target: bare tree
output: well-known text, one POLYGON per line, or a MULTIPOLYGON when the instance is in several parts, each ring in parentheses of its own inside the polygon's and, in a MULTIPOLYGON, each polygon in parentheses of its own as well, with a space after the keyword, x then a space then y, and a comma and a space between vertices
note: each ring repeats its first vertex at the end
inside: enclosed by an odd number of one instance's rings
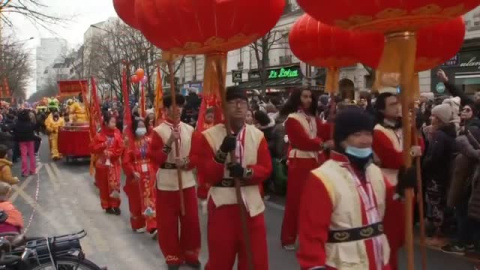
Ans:
POLYGON ((50 31, 51 31, 50 26, 67 20, 47 13, 48 5, 44 4, 45 0, 6 0, 0 5, 1 11, 1 18, 2 22, 11 27, 13 26, 13 23, 8 16, 8 14, 18 14, 22 16, 36 26, 39 26, 50 31))
MULTIPOLYGON (((97 79, 103 95, 110 90, 110 94, 121 98, 121 79, 123 69, 128 62, 129 69, 126 72, 129 77, 134 73, 136 69, 143 68, 147 77, 147 82, 145 85, 149 100, 153 103, 155 75, 156 69, 162 58, 161 51, 148 42, 140 32, 128 26, 120 21, 116 21, 103 27, 95 26, 99 34, 94 36, 84 44, 85 57, 84 61, 84 65, 86 77, 95 76, 97 79)), ((177 62, 175 73, 177 72, 184 61, 183 58, 177 62)), ((170 73, 161 66, 162 72, 168 76, 170 73)), ((139 91, 138 87, 133 87, 137 97, 139 91)))
POLYGON ((251 48, 254 54, 257 64, 260 79, 262 95, 266 92, 266 83, 268 78, 267 69, 270 65, 270 51, 277 49, 285 49, 285 45, 281 42, 289 33, 273 30, 268 32, 265 36, 250 44, 250 48, 251 48))
POLYGON ((11 37, 3 38, 0 48, 0 83, 3 88, 3 82, 6 78, 12 95, 12 96, 18 98, 25 98, 28 83, 32 76, 33 72, 32 63, 29 55, 23 43, 17 42, 11 37))

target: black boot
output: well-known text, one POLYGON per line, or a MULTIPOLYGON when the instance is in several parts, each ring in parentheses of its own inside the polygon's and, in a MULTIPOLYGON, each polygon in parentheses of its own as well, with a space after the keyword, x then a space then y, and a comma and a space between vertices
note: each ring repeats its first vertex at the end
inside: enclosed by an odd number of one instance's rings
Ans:
POLYGON ((106 210, 105 208, 105 212, 108 214, 110 214, 114 215, 115 213, 114 209, 112 208, 107 208, 106 210))
POLYGON ((200 270, 201 268, 201 263, 199 262, 187 262, 186 265, 191 268, 194 269, 200 270))
POLYGON ((180 269, 180 265, 168 265, 168 270, 179 270, 180 269))
POLYGON ((116 207, 117 208, 113 208, 114 214, 118 216, 121 215, 121 211, 120 208, 116 207))

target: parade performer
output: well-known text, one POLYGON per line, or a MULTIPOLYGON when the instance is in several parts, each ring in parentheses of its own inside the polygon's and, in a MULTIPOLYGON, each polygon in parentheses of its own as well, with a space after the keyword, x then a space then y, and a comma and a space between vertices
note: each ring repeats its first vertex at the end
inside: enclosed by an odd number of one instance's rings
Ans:
MULTIPOLYGON (((373 148, 376 160, 379 166, 391 185, 396 186, 397 182, 398 170, 404 165, 403 154, 403 135, 400 103, 398 98, 394 93, 386 92, 379 95, 376 100, 375 108, 377 115, 377 124, 374 129, 373 138, 374 137, 373 148)), ((385 233, 389 241, 391 253, 390 256, 390 267, 394 270, 398 269, 398 250, 404 245, 405 233, 405 212, 403 204, 399 202, 394 202, 391 207, 396 209, 386 213, 384 225, 385 227, 385 233)), ((414 156, 421 156, 422 150, 422 146, 412 146, 410 153, 414 156)), ((417 138, 411 138, 419 145, 423 144, 421 139, 417 138)))
POLYGON ((105 210, 107 214, 111 214, 120 215, 120 175, 121 173, 120 158, 123 152, 124 145, 120 131, 116 127, 116 119, 106 113, 103 120, 104 122, 101 131, 93 139, 90 146, 92 154, 96 154, 95 173, 95 181, 100 191, 101 206, 105 210))
POLYGON ((172 96, 165 96, 163 101, 166 120, 153 130, 151 135, 152 141, 148 150, 151 159, 159 168, 156 181, 157 195, 156 211, 159 243, 169 269, 178 269, 184 263, 196 269, 200 269, 199 254, 201 246, 201 241, 198 208, 195 186, 195 181, 192 164, 189 160, 193 128, 187 124, 179 121, 185 99, 182 95, 177 94, 175 98, 177 111, 173 111, 172 96), (183 192, 185 211, 185 215, 181 216, 180 192, 183 192), (179 190, 177 168, 181 169, 181 177, 183 190, 179 190), (176 139, 179 146, 178 154, 175 145, 176 139), (180 223, 180 234, 179 230, 179 221, 180 223))
POLYGON ((389 244, 383 232, 383 219, 385 212, 392 211, 391 206, 395 193, 416 186, 415 169, 403 170, 399 177, 399 184, 397 188, 392 186, 379 168, 372 161, 373 157, 372 146, 374 124, 369 114, 361 108, 351 107, 344 110, 336 116, 334 133, 335 149, 330 155, 331 159, 318 168, 312 171, 308 177, 302 197, 299 224, 299 250, 297 256, 302 269, 314 269, 339 270, 350 269, 373 270, 389 270, 389 244))
POLYGON ((69 114, 71 115, 72 121, 74 125, 83 125, 88 124, 88 118, 83 102, 83 96, 81 92, 78 96, 78 102, 74 102, 71 106, 70 104, 69 109, 70 109, 69 114))
POLYGON ((64 119, 60 117, 59 113, 57 112, 53 112, 52 115, 53 115, 52 120, 47 123, 46 128, 49 135, 49 139, 51 154, 51 158, 54 160, 58 160, 62 158, 62 156, 58 149, 58 135, 60 128, 64 126, 65 124, 64 119))
POLYGON ((281 115, 287 118, 285 125, 286 132, 290 145, 288 156, 288 174, 286 203, 281 235, 281 243, 286 250, 294 250, 298 231, 298 216, 299 204, 305 182, 310 171, 318 167, 325 159, 324 155, 321 153, 331 142, 326 143, 330 136, 329 125, 324 123, 318 118, 316 118, 318 105, 317 98, 311 90, 298 90, 293 92, 281 111, 281 115))
POLYGON ((49 113, 45 122, 46 127, 52 121, 54 112, 59 112, 59 103, 58 99, 54 98, 47 98, 47 106, 49 113))
POLYGON ((251 248, 255 270, 268 270, 268 257, 264 214, 265 206, 260 193, 259 185, 270 176, 272 169, 272 163, 267 143, 261 131, 245 122, 248 109, 248 100, 245 92, 236 88, 229 88, 226 93, 227 109, 225 117, 229 117, 234 136, 227 136, 225 124, 219 124, 203 132, 199 142, 202 161, 197 169, 211 185, 208 204, 208 241, 209 257, 206 270, 217 270, 232 269, 238 255, 238 269, 248 269, 246 248, 251 248), (245 205, 247 214, 246 220, 250 238, 251 246, 247 247, 243 238, 241 216, 241 210, 245 205), (241 190, 244 206, 238 204, 234 186, 234 179, 241 179, 241 190), (235 152, 235 159, 231 160, 228 153, 235 152))
POLYGON ((131 151, 128 151, 129 143, 128 135, 127 137, 125 132, 124 135, 124 145, 127 150, 124 151, 122 157, 122 168, 126 177, 125 185, 123 189, 126 194, 128 198, 130 217, 130 224, 133 231, 139 233, 144 233, 146 230, 146 224, 145 219, 142 212, 142 201, 141 197, 139 181, 135 179, 133 174, 133 170, 131 170, 130 157, 131 151))
MULTIPOLYGON (((126 175, 133 175, 134 179, 128 184, 133 185, 138 185, 140 194, 141 212, 145 221, 146 231, 152 234, 155 234, 157 229, 155 205, 156 199, 156 191, 155 187, 156 181, 156 171, 148 155, 148 150, 151 143, 151 137, 146 136, 147 130, 145 121, 141 118, 136 118, 133 123, 132 130, 135 137, 133 148, 126 148, 123 161, 126 165, 124 167, 126 175)), ((135 203, 137 205, 138 201, 129 202, 130 204, 135 203)), ((129 188, 136 189, 136 187, 126 187, 127 191, 129 188)))

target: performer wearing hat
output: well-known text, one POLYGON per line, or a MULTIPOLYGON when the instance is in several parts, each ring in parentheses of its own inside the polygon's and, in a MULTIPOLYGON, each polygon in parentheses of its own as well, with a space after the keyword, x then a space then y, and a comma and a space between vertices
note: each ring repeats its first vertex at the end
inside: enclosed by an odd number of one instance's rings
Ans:
POLYGON ((192 164, 189 160, 192 136, 194 129, 189 125, 180 121, 185 98, 177 93, 176 98, 177 111, 173 112, 172 96, 164 96, 164 113, 166 120, 153 130, 151 135, 152 141, 149 148, 149 156, 159 168, 156 177, 157 196, 156 211, 159 243, 169 269, 178 269, 184 262, 196 269, 200 269, 199 254, 201 246, 201 241, 196 192, 195 187, 196 183, 192 164), (183 192, 185 209, 185 215, 181 216, 180 192, 183 192), (177 168, 181 170, 183 190, 179 190, 177 168), (179 146, 179 156, 176 155, 175 140, 179 146), (178 231, 180 221, 180 234, 178 231))
POLYGON ((208 238, 209 258, 205 269, 212 270, 219 270, 232 269, 238 254, 238 269, 248 269, 246 247, 242 232, 241 209, 238 203, 234 186, 234 179, 241 179, 243 203, 247 213, 247 221, 255 270, 268 270, 268 258, 264 214, 265 206, 261 197, 259 185, 268 178, 272 170, 272 165, 267 143, 262 132, 253 126, 245 123, 246 116, 248 109, 248 100, 245 92, 236 88, 228 88, 226 95, 228 111, 224 117, 229 117, 233 135, 229 137, 224 124, 218 124, 203 132, 199 142, 203 160, 198 167, 199 171, 211 185, 208 204, 208 238), (235 152, 235 156, 231 158, 230 152, 235 152))
POLYGON ((396 190, 387 180, 380 169, 372 163, 373 121, 368 113, 361 108, 351 107, 344 110, 336 116, 334 133, 335 149, 331 154, 331 159, 310 173, 302 196, 300 211, 298 259, 302 269, 339 269, 385 270, 389 269, 389 247, 388 242, 383 232, 383 220, 385 212, 391 211, 390 207, 393 200, 395 191, 400 192, 406 188, 415 186, 415 169, 410 169, 402 172, 399 178, 399 185, 396 190))
MULTIPOLYGON (((394 94, 390 92, 385 92, 378 96, 375 104, 375 108, 377 116, 377 124, 374 129, 373 138, 374 138, 373 149, 379 166, 391 185, 396 186, 397 182, 398 171, 404 165, 403 156, 403 134, 400 103, 398 97, 394 94)), ((384 225, 387 237, 391 248, 390 265, 393 270, 398 269, 398 250, 404 245, 405 233, 405 227, 404 223, 405 215, 404 206, 399 202, 394 202, 391 207, 396 209, 391 211, 386 214, 384 225)), ((420 146, 415 146, 414 143, 410 151, 413 156, 421 156, 422 150, 420 146)), ((423 141, 419 138, 412 138, 413 142, 417 142, 421 145, 423 141)))
POLYGON ((328 145, 324 143, 330 138, 330 128, 327 124, 322 123, 321 119, 317 118, 317 109, 318 105, 317 98, 311 90, 305 89, 299 89, 292 93, 288 100, 280 112, 282 116, 287 117, 285 124, 285 129, 290 145, 288 156, 288 174, 286 203, 281 235, 281 243, 286 250, 294 250, 298 231, 298 214, 300 198, 302 194, 305 181, 311 170, 316 168, 324 162, 325 158, 322 152, 328 145))

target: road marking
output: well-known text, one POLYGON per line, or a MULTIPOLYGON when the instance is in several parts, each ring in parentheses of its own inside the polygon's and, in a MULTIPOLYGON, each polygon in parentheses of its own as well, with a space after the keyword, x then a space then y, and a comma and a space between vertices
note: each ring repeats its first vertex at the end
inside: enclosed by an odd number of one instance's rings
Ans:
MULTIPOLYGON (((74 205, 70 205, 70 209, 75 210, 79 223, 86 227, 84 228, 90 237, 86 237, 93 241, 94 245, 98 251, 104 252, 111 251, 110 247, 103 237, 103 235, 97 227, 93 223, 90 217, 87 217, 82 209, 80 209, 74 205)), ((51 177, 56 179, 55 180, 58 184, 60 178, 63 179, 63 174, 56 164, 50 163, 51 166, 55 172, 51 177)), ((71 184, 64 181, 60 181, 62 185, 67 185, 71 184)))
POLYGON ((48 175, 48 179, 51 183, 53 185, 54 191, 58 191, 60 188, 59 189, 59 184, 51 168, 50 163, 47 163, 45 166, 48 175))
POLYGON ((14 186, 13 189, 15 189, 18 195, 24 199, 26 203, 30 205, 32 208, 36 208, 36 212, 42 217, 46 219, 48 223, 50 223, 54 228, 57 231, 61 229, 60 225, 55 219, 51 218, 43 208, 43 207, 36 202, 34 200, 32 197, 18 187, 14 186))
MULTIPOLYGON (((34 177, 32 176, 28 176, 19 187, 17 185, 16 187, 22 190, 24 190, 30 183, 33 179, 34 177)), ((15 192, 11 195, 10 200, 13 204, 16 200, 18 196, 18 192, 15 191, 15 192)), ((40 171, 44 165, 43 164, 39 164, 39 165, 37 168, 37 173, 40 173, 40 171)))

